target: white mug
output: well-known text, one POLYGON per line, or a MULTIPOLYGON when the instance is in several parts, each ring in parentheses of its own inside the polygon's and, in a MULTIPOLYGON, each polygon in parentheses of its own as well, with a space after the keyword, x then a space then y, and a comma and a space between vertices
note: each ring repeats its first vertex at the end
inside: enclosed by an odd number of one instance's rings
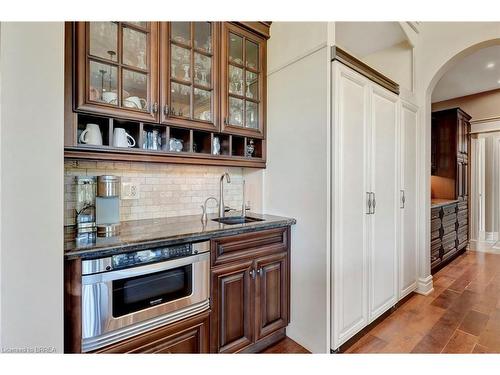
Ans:
POLYGON ((118 96, 116 92, 103 92, 102 94, 102 98, 104 102, 111 104, 118 104, 117 100, 118 96))
POLYGON ((86 125, 86 129, 82 132, 79 138, 79 142, 82 143, 92 145, 103 145, 102 136, 99 125, 90 123, 86 125))
POLYGON ((134 138, 129 134, 122 128, 116 128, 114 129, 113 138, 113 146, 116 147, 134 147, 136 143, 134 138))
POLYGON ((147 103, 145 99, 137 97, 138 96, 133 96, 126 98, 124 101, 124 106, 128 108, 141 109, 145 109, 147 105, 147 103))

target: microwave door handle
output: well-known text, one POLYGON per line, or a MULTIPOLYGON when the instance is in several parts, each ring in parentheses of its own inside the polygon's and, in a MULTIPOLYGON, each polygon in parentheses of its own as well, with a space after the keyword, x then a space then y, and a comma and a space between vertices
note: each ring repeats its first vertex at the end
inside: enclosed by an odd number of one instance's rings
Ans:
POLYGON ((194 263, 209 260, 210 253, 206 252, 190 256, 151 264, 123 269, 121 269, 114 271, 95 274, 82 276, 82 284, 86 285, 111 281, 123 279, 163 271, 188 265, 194 263))

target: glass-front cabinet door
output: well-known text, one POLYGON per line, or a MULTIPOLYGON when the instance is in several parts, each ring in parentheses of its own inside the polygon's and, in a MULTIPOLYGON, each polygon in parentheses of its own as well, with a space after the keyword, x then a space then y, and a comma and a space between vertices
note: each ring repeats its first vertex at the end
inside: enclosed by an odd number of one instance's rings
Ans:
POLYGON ((158 23, 154 22, 77 22, 76 27, 76 76, 76 109, 90 111, 113 116, 149 121, 159 121, 158 82, 158 23))
POLYGON ((263 137, 265 125, 265 84, 266 40, 244 29, 229 23, 224 23, 222 27, 222 83, 221 94, 222 106, 222 131, 229 133, 255 137, 263 137))
POLYGON ((160 49, 161 115, 161 122, 191 128, 217 130, 218 122, 218 100, 217 79, 218 75, 217 62, 217 41, 216 37, 218 24, 213 22, 170 22, 161 24, 160 49))

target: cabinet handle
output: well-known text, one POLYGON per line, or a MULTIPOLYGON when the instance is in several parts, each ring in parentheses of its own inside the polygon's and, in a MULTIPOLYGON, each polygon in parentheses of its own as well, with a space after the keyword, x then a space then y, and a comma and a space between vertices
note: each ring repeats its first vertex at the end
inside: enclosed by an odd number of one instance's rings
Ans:
POLYGON ((260 276, 264 275, 263 274, 263 268, 261 267, 257 270, 257 274, 260 276))
POLYGON ((372 203, 371 198, 371 192, 370 192, 365 193, 367 194, 367 204, 368 212, 366 214, 370 215, 372 213, 371 210, 372 203))
POLYGON ((401 204, 400 208, 404 209, 405 207, 405 192, 404 190, 400 190, 401 194, 401 204))
POLYGON ((250 272, 250 275, 252 279, 255 279, 256 276, 256 272, 253 268, 250 272))
POLYGON ((155 115, 158 111, 158 104, 156 101, 152 106, 152 111, 155 115))
POLYGON ((376 204, 376 197, 375 193, 372 192, 373 197, 372 201, 372 205, 373 211, 372 209, 372 214, 375 214, 376 204))
POLYGON ((166 105, 164 107, 164 115, 168 117, 169 115, 169 107, 170 106, 166 105))

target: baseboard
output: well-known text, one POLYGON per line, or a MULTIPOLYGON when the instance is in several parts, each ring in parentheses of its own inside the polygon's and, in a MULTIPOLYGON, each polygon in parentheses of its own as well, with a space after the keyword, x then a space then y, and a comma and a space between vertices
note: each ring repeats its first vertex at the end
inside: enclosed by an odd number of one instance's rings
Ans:
POLYGON ((423 278, 419 278, 417 282, 417 287, 415 291, 417 293, 423 295, 427 295, 431 293, 434 289, 433 288, 433 279, 432 275, 427 276, 429 277, 423 278))
POLYGON ((485 241, 488 242, 494 242, 498 241, 498 232, 486 232, 485 235, 485 241))

